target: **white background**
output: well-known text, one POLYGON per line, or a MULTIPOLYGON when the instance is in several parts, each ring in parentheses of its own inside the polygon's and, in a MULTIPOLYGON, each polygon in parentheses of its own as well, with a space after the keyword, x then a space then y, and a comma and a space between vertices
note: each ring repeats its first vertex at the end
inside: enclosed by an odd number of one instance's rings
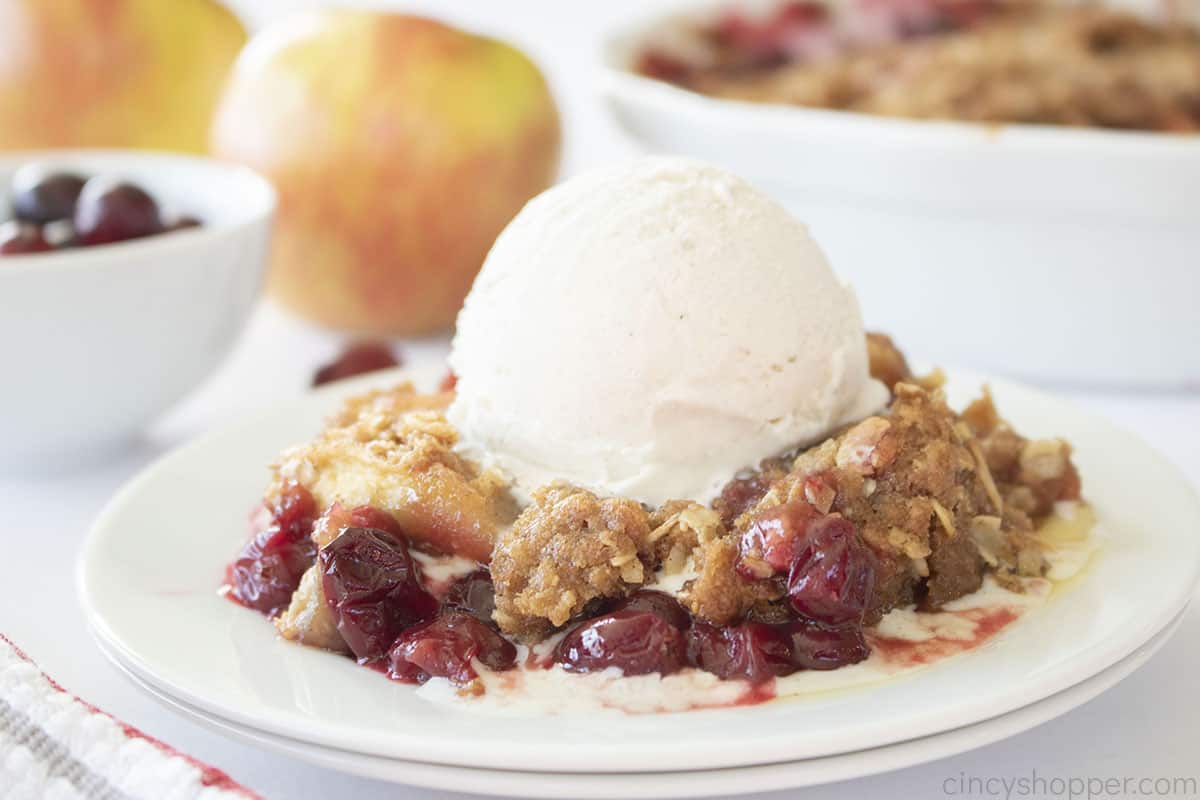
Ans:
MULTIPOLYGON (((182 750, 219 767, 271 800, 286 798, 427 798, 455 796, 347 777, 227 740, 172 714, 134 688, 95 649, 78 610, 72 580, 74 556, 92 518, 116 488, 155 457, 199 430, 303 390, 314 365, 335 351, 337 341, 264 305, 224 369, 133 449, 97 467, 67 475, 0 479, 0 529, 6 531, 0 565, 0 628, 72 692, 182 750)), ((805 791, 805 798, 943 798, 943 780, 961 775, 1020 777, 1035 769, 1046 777, 1200 776, 1200 722, 1195 711, 1200 681, 1200 611, 1191 611, 1176 637, 1144 668, 1109 693, 1066 716, 1016 738, 962 756, 887 775, 805 791)), ((598 36, 615 23, 645 13, 661 3, 626 0, 581 3, 526 0, 440 0, 404 4, 516 42, 547 70, 566 120, 565 174, 636 152, 606 118, 590 89, 598 36)), ((1082 404, 1135 430, 1180 465, 1194 482, 1200 480, 1200 397, 1074 392, 1070 394, 1082 404)), ((303 4, 300 0, 243 0, 238 9, 254 23, 303 4)), ((446 343, 437 339, 404 344, 410 362, 442 358, 446 343)), ((205 502, 204 486, 197 485, 195 503, 205 502)), ((1152 580, 1152 576, 1129 576, 1129 580, 1152 580)), ((770 796, 797 797, 799 791, 770 796)))

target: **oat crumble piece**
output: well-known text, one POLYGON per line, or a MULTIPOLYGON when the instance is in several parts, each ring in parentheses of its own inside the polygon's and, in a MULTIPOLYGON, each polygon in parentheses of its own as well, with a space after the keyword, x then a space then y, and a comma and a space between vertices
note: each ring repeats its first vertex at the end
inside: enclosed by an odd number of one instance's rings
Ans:
POLYGON ((602 499, 589 491, 559 482, 533 491, 532 502, 518 517, 510 529, 500 535, 492 555, 491 571, 496 593, 495 620, 504 632, 526 641, 535 640, 584 611, 592 600, 627 596, 647 581, 649 571, 642 558, 649 558, 651 526, 648 512, 636 501, 617 498, 602 499))
POLYGON ((274 468, 274 479, 268 498, 293 479, 309 490, 322 510, 337 501, 348 507, 371 505, 394 516, 407 536, 418 546, 487 562, 498 531, 514 519, 517 509, 503 478, 496 471, 482 470, 453 450, 459 435, 442 414, 452 394, 419 395, 409 383, 388 390, 376 391, 349 400, 330 420, 328 427, 313 441, 286 451, 274 468))
POLYGON ((740 618, 757 605, 779 598, 777 587, 765 583, 745 581, 733 570, 737 554, 737 541, 730 536, 718 512, 690 501, 669 501, 651 515, 653 549, 651 556, 655 564, 667 574, 678 572, 690 561, 697 576, 685 583, 679 599, 693 614, 707 621, 722 625, 740 618))
MULTIPOLYGON (((727 544, 713 558, 733 563, 737 539, 763 510, 800 498, 824 513, 838 513, 850 520, 878 558, 874 598, 865 622, 872 624, 891 608, 917 603, 932 609, 978 589, 986 569, 992 569, 1004 586, 1019 587, 1017 576, 1041 575, 1045 565, 1033 536, 1035 522, 1053 509, 1052 501, 1078 495, 1078 478, 1061 443, 1045 444, 1026 441, 998 418, 987 395, 960 418, 947 406, 941 392, 903 381, 895 386, 895 400, 885 415, 869 417, 796 457, 787 476, 774 480, 758 502, 737 518, 727 544), (1019 507, 1006 499, 1036 497, 1039 501, 1019 507)), ((735 609, 753 606, 742 588, 714 584, 701 615, 717 614, 720 623, 735 609)))
POLYGON ((911 380, 913 376, 905 357, 889 336, 875 332, 867 332, 868 369, 871 376, 882 383, 891 391, 899 383, 911 380))
POLYGON ((708 62, 669 79, 702 93, 733 99, 849 110, 896 117, 1002 123, 1029 123, 1174 132, 1200 132, 1200 31, 1187 25, 1159 25, 1122 10, 1097 7, 1064 8, 1042 3, 1010 3, 1005 12, 965 28, 882 44, 853 46, 827 59, 755 67, 744 63, 737 52, 709 42, 708 62))

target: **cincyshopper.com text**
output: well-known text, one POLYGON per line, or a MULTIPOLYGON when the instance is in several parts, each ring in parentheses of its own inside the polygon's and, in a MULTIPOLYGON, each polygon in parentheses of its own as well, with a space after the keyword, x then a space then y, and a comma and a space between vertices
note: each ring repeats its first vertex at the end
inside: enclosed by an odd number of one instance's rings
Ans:
POLYGON ((1200 798, 1200 780, 1196 777, 1114 777, 1044 776, 1035 771, 1023 776, 977 776, 963 773, 943 779, 941 787, 944 796, 950 798, 988 798, 1044 800, 1112 800, 1122 798, 1200 798))

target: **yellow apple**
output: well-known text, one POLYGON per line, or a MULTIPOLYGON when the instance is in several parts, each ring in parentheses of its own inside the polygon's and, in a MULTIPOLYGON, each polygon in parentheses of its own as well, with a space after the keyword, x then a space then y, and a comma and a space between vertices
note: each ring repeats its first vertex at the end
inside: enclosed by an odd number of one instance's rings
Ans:
POLYGON ((214 153, 244 163, 273 179, 280 197, 269 285, 275 297, 298 314, 335 328, 381 334, 419 334, 449 327, 494 238, 530 197, 547 187, 557 174, 561 139, 558 112, 541 72, 526 56, 509 45, 420 17, 363 11, 327 10, 288 19, 256 35, 239 59, 213 125, 214 153))
POLYGON ((89 146, 149 148, 205 152, 211 116, 230 68, 247 39, 239 20, 213 0, 0 0, 0 149, 89 146))

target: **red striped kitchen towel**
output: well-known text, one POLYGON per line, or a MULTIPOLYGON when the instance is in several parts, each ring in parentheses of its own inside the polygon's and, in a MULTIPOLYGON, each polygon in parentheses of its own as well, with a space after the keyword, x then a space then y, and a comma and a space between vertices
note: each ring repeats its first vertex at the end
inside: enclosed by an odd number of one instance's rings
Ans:
POLYGON ((186 756, 71 695, 44 673, 7 638, 0 634, 0 798, 7 800, 262 800, 257 795, 234 782, 226 774, 186 756))

